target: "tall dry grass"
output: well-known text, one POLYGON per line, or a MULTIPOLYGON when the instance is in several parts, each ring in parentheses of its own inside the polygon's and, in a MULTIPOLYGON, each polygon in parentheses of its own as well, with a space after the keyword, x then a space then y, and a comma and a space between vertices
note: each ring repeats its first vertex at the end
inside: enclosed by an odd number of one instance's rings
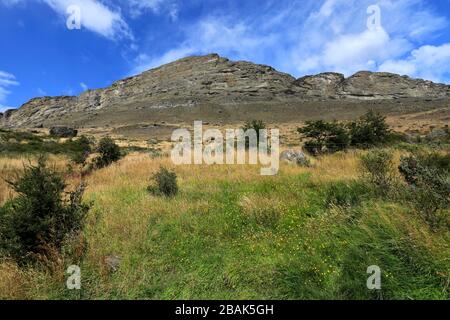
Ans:
MULTIPOLYGON (((267 223, 279 217, 270 214, 285 215, 291 213, 296 220, 295 207, 307 207, 316 190, 298 190, 305 186, 298 178, 308 176, 308 181, 318 185, 339 180, 353 180, 359 176, 359 157, 362 151, 350 151, 345 153, 330 155, 313 160, 313 167, 307 168, 281 163, 279 175, 271 177, 260 176, 260 165, 174 166, 169 158, 151 158, 145 154, 131 154, 109 167, 95 171, 86 178, 87 185, 85 200, 94 204, 88 218, 85 234, 88 244, 88 250, 83 262, 83 270, 89 270, 86 281, 97 284, 90 287, 91 296, 97 298, 108 298, 112 296, 127 297, 142 296, 137 290, 147 285, 155 274, 175 274, 174 265, 183 264, 174 257, 164 258, 158 257, 161 243, 152 243, 152 238, 165 240, 161 233, 168 232, 193 235, 212 239, 223 231, 219 223, 215 223, 210 230, 202 230, 204 226, 192 224, 186 220, 204 216, 208 218, 208 212, 220 213, 223 185, 237 186, 247 191, 240 191, 238 203, 245 213, 267 223), (151 196, 145 191, 151 176, 161 165, 176 171, 180 188, 180 195, 171 200, 151 196), (120 273, 113 277, 109 274, 106 261, 112 254, 124 258, 120 273), (251 190, 262 186, 281 190, 258 192, 251 190), (162 221, 164 226, 169 225, 172 229, 168 231, 163 228, 152 228, 162 221), (200 228, 193 233, 192 228, 200 228)), ((52 274, 21 270, 9 261, 0 262, 0 298, 14 299, 58 296, 58 292, 52 292, 56 287, 66 296, 63 286, 64 270, 57 270, 52 274)), ((426 238, 426 246, 434 250, 440 247, 436 238, 411 215, 391 215, 392 211, 398 210, 398 206, 374 205, 373 210, 380 213, 383 225, 393 229, 407 228, 409 236, 416 242, 426 238)), ((271 231, 253 235, 246 235, 248 241, 255 250, 274 250, 272 244, 292 250, 292 254, 303 252, 298 243, 296 236, 290 240, 288 236, 300 233, 291 225, 292 231, 277 236, 271 231), (295 247, 290 247, 289 241, 294 241, 295 247)), ((303 230, 306 240, 313 243, 318 236, 327 237, 325 233, 320 235, 321 229, 326 230, 334 218, 331 214, 308 220, 303 230)), ((0 168, 2 175, 21 169, 24 159, 0 159, 0 168)), ((234 253, 228 253, 235 260, 236 276, 240 276, 239 249, 234 253)), ((65 158, 51 158, 57 167, 63 169, 67 163, 65 158)), ((3 201, 11 195, 7 185, 0 181, 0 190, 8 195, 3 201)), ((242 245, 237 242, 229 242, 230 247, 242 245)), ((338 211, 336 219, 344 219, 342 213, 338 211)), ((182 247, 175 238, 173 246, 182 247)), ((74 183, 79 181, 74 177, 70 181, 74 183)), ((401 155, 394 152, 396 160, 401 155)), ((373 217, 372 211, 365 216, 373 217)), ((336 240, 324 238, 332 243, 336 240)), ((260 268, 257 272, 263 272, 264 268, 260 268)), ((242 297, 250 297, 243 292, 242 297)), ((317 250, 324 249, 318 245, 317 250)), ((203 257, 198 252, 192 252, 203 257)))

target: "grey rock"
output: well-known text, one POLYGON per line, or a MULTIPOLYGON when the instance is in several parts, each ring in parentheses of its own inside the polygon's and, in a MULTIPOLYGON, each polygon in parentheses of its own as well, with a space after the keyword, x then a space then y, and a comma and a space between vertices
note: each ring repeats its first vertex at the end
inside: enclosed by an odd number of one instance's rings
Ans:
POLYGON ((61 126, 57 126, 59 127, 52 127, 50 130, 50 135, 54 137, 63 138, 72 138, 77 136, 78 132, 78 131, 72 128, 61 126))
POLYGON ((287 150, 282 152, 280 156, 280 160, 284 161, 301 166, 310 167, 311 163, 307 156, 301 151, 290 149, 292 150, 287 150))
POLYGON ((446 138, 450 136, 450 134, 446 131, 444 129, 440 129, 436 128, 437 129, 433 129, 426 137, 427 140, 430 141, 441 140, 446 138))
POLYGON ((105 258, 105 262, 106 266, 108 269, 108 271, 112 273, 118 271, 121 261, 122 260, 120 256, 116 255, 110 255, 105 258))

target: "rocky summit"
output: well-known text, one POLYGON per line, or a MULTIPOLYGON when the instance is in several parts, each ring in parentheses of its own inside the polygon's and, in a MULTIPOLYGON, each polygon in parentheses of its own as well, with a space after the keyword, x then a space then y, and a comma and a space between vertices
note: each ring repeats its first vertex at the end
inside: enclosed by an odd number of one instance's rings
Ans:
POLYGON ((74 119, 85 119, 100 114, 114 113, 117 108, 134 110, 138 109, 157 110, 178 107, 191 108, 206 104, 214 106, 240 105, 271 102, 275 107, 277 103, 298 102, 321 100, 389 100, 405 98, 428 99, 450 99, 450 86, 388 73, 359 72, 348 78, 338 73, 324 73, 295 79, 291 75, 279 72, 272 67, 243 61, 232 61, 215 54, 185 58, 116 82, 107 88, 87 91, 78 96, 45 97, 32 99, 16 110, 9 110, 0 115, 0 127, 34 127, 59 125, 63 118, 67 124, 74 119))

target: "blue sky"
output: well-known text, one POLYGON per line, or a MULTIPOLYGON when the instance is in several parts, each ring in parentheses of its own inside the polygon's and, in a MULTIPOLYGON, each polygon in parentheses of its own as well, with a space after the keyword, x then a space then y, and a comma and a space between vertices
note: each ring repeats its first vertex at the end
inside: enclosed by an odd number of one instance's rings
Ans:
POLYGON ((108 86, 114 81, 185 56, 215 52, 234 60, 247 60, 272 66, 297 77, 327 71, 341 72, 348 76, 360 70, 388 71, 450 84, 450 0, 147 0, 0 0, 0 110, 17 107, 36 96, 75 95, 85 90, 108 86), (81 29, 69 30, 66 25, 69 16, 66 9, 75 4, 80 10, 81 29), (378 5, 381 19, 376 18, 376 11, 367 11, 370 5, 378 5), (368 27, 368 19, 379 23, 368 27))

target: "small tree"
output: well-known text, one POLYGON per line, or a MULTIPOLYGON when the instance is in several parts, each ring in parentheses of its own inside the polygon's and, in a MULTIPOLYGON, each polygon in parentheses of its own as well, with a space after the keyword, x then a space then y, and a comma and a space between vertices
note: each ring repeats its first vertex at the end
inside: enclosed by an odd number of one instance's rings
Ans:
POLYGON ((357 121, 350 123, 348 127, 351 140, 351 145, 359 147, 372 147, 386 142, 390 134, 389 127, 386 122, 386 118, 380 114, 372 111, 369 111, 357 121))
POLYGON ((308 121, 304 127, 297 130, 303 137, 309 139, 305 144, 305 148, 310 154, 316 155, 328 152, 335 152, 345 150, 349 144, 349 137, 344 126, 337 122, 326 122, 322 120, 317 121, 308 121))
POLYGON ((177 179, 176 173, 168 170, 162 166, 159 171, 153 175, 151 179, 154 183, 146 189, 151 193, 155 195, 162 195, 167 197, 171 197, 175 196, 178 192, 178 188, 177 179))
POLYGON ((76 142, 76 150, 72 156, 71 155, 71 160, 76 164, 80 165, 84 165, 85 164, 87 159, 91 153, 92 151, 91 140, 85 136, 83 134, 76 142))
POLYGON ((9 183, 18 196, 4 205, 0 211, 0 250, 14 258, 20 263, 28 262, 28 257, 35 258, 41 256, 47 256, 49 248, 60 251, 66 236, 80 231, 83 227, 85 218, 90 207, 82 202, 82 197, 84 190, 84 185, 80 185, 75 192, 69 193, 68 197, 64 197, 65 183, 60 174, 46 166, 44 158, 40 158, 36 166, 32 165, 25 167, 23 174, 9 183))
POLYGON ((110 137, 105 137, 100 140, 96 151, 100 154, 94 161, 96 168, 102 168, 108 166, 113 163, 119 161, 122 156, 120 148, 110 137))

